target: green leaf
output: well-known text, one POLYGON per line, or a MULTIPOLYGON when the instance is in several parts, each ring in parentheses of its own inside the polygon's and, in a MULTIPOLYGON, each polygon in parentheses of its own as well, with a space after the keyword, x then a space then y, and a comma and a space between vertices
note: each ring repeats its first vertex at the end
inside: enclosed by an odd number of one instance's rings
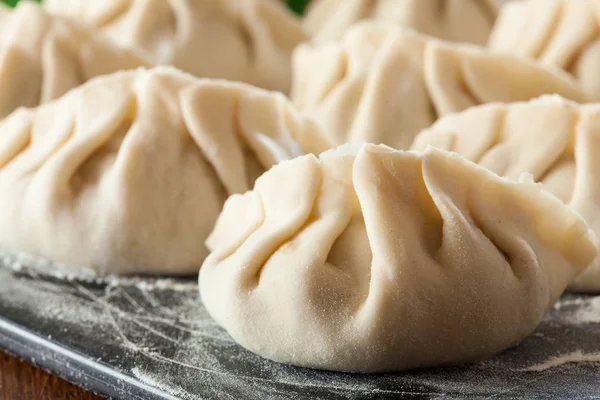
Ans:
MULTIPOLYGON (((9 6, 12 7, 13 7, 20 1, 18 0, 0 0, 0 2, 4 3, 9 6)), ((42 0, 36 0, 35 1, 39 2, 42 0)))
POLYGON ((310 0, 287 0, 288 7, 297 14, 299 15, 303 15, 310 0))

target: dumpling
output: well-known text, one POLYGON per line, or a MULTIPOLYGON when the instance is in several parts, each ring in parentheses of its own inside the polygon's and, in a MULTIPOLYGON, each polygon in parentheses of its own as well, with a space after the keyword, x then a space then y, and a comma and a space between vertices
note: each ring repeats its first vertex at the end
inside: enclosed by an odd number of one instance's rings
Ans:
POLYGON ((148 64, 142 59, 127 51, 116 47, 88 28, 62 18, 49 15, 34 2, 20 2, 14 12, 0 6, 0 119, 6 116, 20 106, 33 107, 57 98, 73 88, 96 76, 114 72, 124 69, 133 69, 148 64))
POLYGON ((116 43, 135 50, 156 64, 170 64, 200 77, 219 78, 241 81, 269 89, 288 92, 290 83, 290 57, 293 50, 306 36, 298 19, 278 0, 104 0, 100 1, 80 0, 45 0, 45 7, 52 12, 71 16, 86 21, 96 27, 116 43))
POLYGON ((313 0, 304 22, 304 26, 307 32, 318 40, 328 40, 340 38, 352 24, 362 20, 370 20, 412 28, 429 35, 447 40, 480 44, 485 44, 492 28, 501 0, 313 0))
MULTIPOLYGON (((443 118, 427 130, 418 135, 413 146, 414 150, 423 150, 430 145, 459 153, 468 159, 477 163, 504 177, 515 180, 524 172, 532 174, 534 180, 541 183, 543 187, 581 214, 596 234, 600 234, 600 163, 594 163, 600 153, 600 104, 580 105, 555 96, 545 97, 524 103, 485 105, 443 118)), ((600 292, 600 257, 569 286, 573 291, 600 292)))
POLYGON ((19 109, 0 123, 0 247, 36 254, 68 265, 88 266, 105 273, 196 273, 208 252, 203 245, 228 195, 247 191, 260 174, 277 162, 313 151, 317 153, 330 146, 320 141, 319 131, 314 123, 301 117, 282 94, 268 92, 243 84, 197 78, 167 67, 148 70, 127 71, 94 79, 57 100, 35 109, 19 109))
POLYGON ((580 82, 583 89, 595 99, 600 99, 600 18, 600 0, 526 0, 515 2, 509 2, 503 6, 489 41, 489 47, 493 50, 525 56, 537 59, 543 64, 560 68, 569 72, 580 82))
POLYGON ((244 347, 268 359, 307 367, 354 372, 398 371, 413 368, 481 360, 515 344, 532 332, 572 278, 585 268, 596 254, 595 237, 576 213, 532 182, 512 183, 456 155, 432 148, 422 153, 398 151, 386 147, 366 144, 342 147, 322 154, 319 159, 311 155, 279 164, 258 179, 253 191, 229 198, 207 243, 212 251, 199 272, 200 294, 208 312, 244 347))
POLYGON ((398 149, 406 149, 410 146, 415 135, 444 115, 487 102, 529 100, 543 94, 559 93, 565 97, 584 102, 588 99, 575 82, 566 74, 545 69, 530 61, 507 55, 493 54, 477 47, 444 42, 409 31, 365 23, 350 30, 341 41, 321 44, 304 44, 298 47, 293 57, 294 79, 291 97, 297 107, 320 122, 334 143, 361 142, 382 143, 398 149))

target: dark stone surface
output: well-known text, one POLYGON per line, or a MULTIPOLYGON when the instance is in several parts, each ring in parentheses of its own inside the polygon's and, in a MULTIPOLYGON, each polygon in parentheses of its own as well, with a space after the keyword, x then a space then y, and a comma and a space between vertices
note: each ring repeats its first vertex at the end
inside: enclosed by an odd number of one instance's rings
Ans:
POLYGON ((0 346, 89 389, 117 398, 130 399, 197 398, 265 399, 272 398, 308 399, 409 398, 413 399, 450 398, 509 398, 583 399, 600 398, 600 364, 592 362, 568 363, 549 368, 548 360, 561 356, 571 359, 600 360, 600 296, 565 295, 534 334, 517 346, 488 361, 472 365, 379 375, 344 374, 292 367, 265 360, 236 345, 228 335, 213 322, 199 301, 196 281, 140 278, 98 278, 88 275, 64 277, 48 264, 29 269, 28 260, 5 257, 0 260, 0 306, 0 346))

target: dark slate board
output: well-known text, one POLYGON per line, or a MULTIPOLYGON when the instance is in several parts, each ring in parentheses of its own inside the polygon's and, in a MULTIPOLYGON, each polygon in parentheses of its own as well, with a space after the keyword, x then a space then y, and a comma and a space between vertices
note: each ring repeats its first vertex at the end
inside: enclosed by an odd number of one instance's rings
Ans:
POLYGON ((199 301, 195 280, 186 280, 98 277, 82 273, 70 277, 59 267, 26 256, 1 253, 0 258, 0 346, 73 382, 100 393, 122 399, 220 398, 227 399, 315 399, 402 398, 419 399, 454 398, 489 398, 600 399, 600 296, 565 295, 534 334, 519 345, 486 362, 465 366, 380 375, 346 374, 312 370, 283 365, 262 359, 236 345, 211 319, 199 301))

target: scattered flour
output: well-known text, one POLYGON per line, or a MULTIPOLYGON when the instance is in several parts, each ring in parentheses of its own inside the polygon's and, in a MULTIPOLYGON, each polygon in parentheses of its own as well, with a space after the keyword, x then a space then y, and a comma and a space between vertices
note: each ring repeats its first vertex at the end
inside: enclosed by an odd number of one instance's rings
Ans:
POLYGON ((41 257, 22 252, 16 252, 0 249, 0 262, 15 271, 20 271, 27 270, 36 273, 44 273, 57 279, 68 280, 77 280, 90 282, 95 280, 99 277, 91 268, 79 267, 75 268, 66 266, 62 264, 50 261, 41 257))
POLYGON ((191 400, 195 398, 185 391, 181 389, 172 387, 167 383, 160 379, 157 380, 155 376, 147 371, 141 369, 135 366, 131 371, 135 377, 145 384, 150 386, 161 390, 167 393, 175 399, 180 399, 191 400))
POLYGON ((576 312, 574 322, 579 323, 585 324, 592 323, 600 323, 600 296, 587 299, 576 312))
POLYGON ((600 363, 600 353, 592 354, 585 354, 580 351, 576 351, 574 352, 550 358, 544 362, 524 369, 521 371, 530 372, 538 372, 542 371, 567 364, 573 363, 592 362, 596 363, 600 363))
POLYGON ((28 274, 33 277, 39 276, 48 277, 71 282, 80 282, 100 284, 105 284, 114 287, 122 285, 136 285, 142 290, 150 291, 157 290, 192 291, 197 291, 196 279, 157 278, 153 277, 129 276, 122 276, 111 274, 99 274, 95 271, 89 268, 83 267, 71 267, 42 258, 31 254, 20 252, 13 252, 0 249, 0 264, 10 267, 14 271, 28 274))
POLYGON ((571 298, 567 300, 560 301, 554 306, 554 310, 561 311, 570 322, 577 325, 586 324, 591 324, 600 323, 600 296, 594 296, 586 295, 581 297, 571 298))
MULTIPOLYGON (((11 269, 0 267, 0 308, 12 310, 14 315, 27 314, 25 321, 58 343, 66 343, 78 351, 135 377, 142 383, 158 389, 175 398, 240 398, 251 399, 284 398, 358 398, 378 395, 389 398, 424 394, 457 397, 468 395, 485 397, 512 392, 525 396, 524 390, 536 384, 560 387, 560 376, 550 374, 563 364, 600 362, 600 327, 594 324, 600 323, 600 297, 567 295, 554 308, 537 331, 519 345, 485 362, 472 365, 392 374, 361 375, 309 370, 267 361, 239 347, 210 317, 199 300, 195 277, 188 280, 109 276, 100 276, 89 270, 76 270, 22 254, 0 254, 0 264, 8 265, 11 269)), ((588 391, 597 390, 596 377, 582 367, 582 374, 587 373, 588 391)))

